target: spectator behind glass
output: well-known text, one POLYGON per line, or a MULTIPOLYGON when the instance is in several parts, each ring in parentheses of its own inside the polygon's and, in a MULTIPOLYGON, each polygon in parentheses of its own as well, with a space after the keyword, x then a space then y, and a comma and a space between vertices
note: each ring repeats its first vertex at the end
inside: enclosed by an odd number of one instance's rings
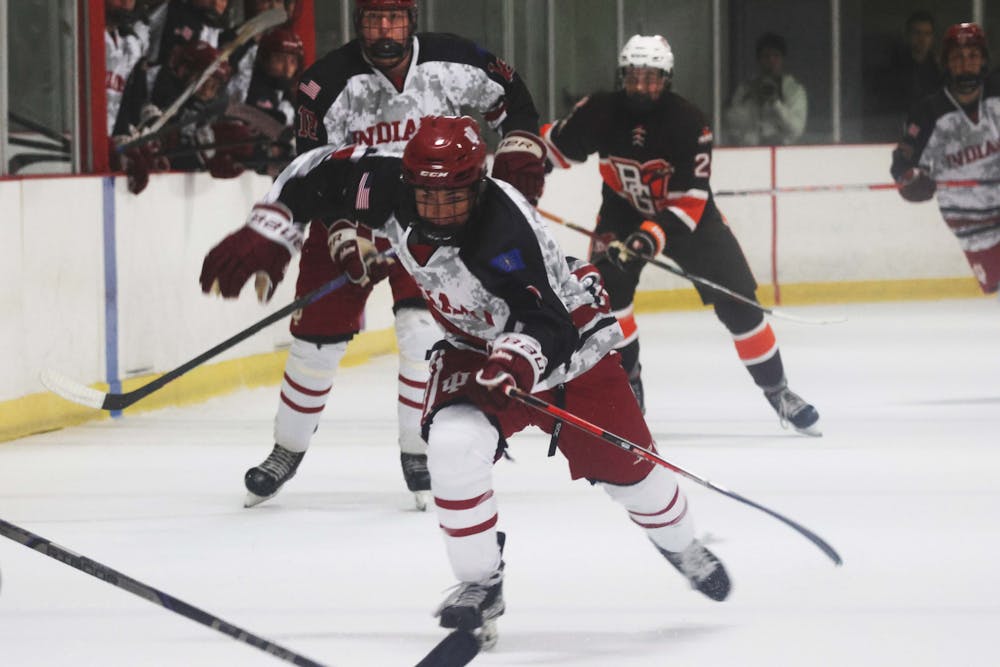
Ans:
MULTIPOLYGON (((233 102, 240 103, 245 101, 253 74, 257 56, 257 49, 264 34, 258 34, 251 40, 236 50, 229 59, 233 69, 233 75, 228 85, 228 95, 233 102)), ((246 0, 244 4, 244 20, 248 20, 270 10, 278 8, 284 9, 288 17, 285 27, 291 27, 296 5, 296 0, 246 0)), ((235 37, 236 29, 234 28, 223 34, 221 42, 229 41, 235 37)))
POLYGON ((795 143, 803 133, 806 123, 808 105, 806 89, 791 75, 783 72, 787 48, 784 38, 776 34, 766 33, 759 38, 756 45, 756 56, 759 72, 757 77, 739 85, 733 95, 725 116, 726 124, 724 129, 730 143, 738 145, 775 145, 795 143))
POLYGON ((917 102, 938 90, 943 84, 943 75, 933 51, 935 36, 934 18, 927 12, 915 12, 906 21, 906 47, 894 64, 893 81, 897 97, 893 110, 901 121, 917 102))

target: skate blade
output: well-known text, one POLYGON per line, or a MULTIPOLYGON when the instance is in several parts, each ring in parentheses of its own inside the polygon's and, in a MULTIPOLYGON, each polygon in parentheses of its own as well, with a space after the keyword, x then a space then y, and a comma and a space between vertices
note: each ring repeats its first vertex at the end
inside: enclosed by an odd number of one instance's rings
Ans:
POLYGON ((430 491, 416 491, 414 494, 414 500, 416 509, 422 512, 426 510, 432 499, 432 495, 430 491))
POLYGON ((260 496, 248 491, 244 501, 244 508, 250 508, 260 504, 274 497, 277 493, 266 496, 260 496))
POLYGON ((795 427, 795 431, 800 434, 812 437, 822 437, 822 431, 818 427, 818 422, 808 427, 803 428, 795 427))

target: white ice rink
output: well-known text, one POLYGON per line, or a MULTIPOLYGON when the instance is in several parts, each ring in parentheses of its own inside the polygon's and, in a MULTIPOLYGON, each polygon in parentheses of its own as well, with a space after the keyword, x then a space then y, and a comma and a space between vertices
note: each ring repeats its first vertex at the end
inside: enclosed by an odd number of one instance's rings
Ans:
MULTIPOLYGON (((570 483, 562 458, 546 459, 547 437, 535 431, 512 439, 512 461, 495 467, 501 528, 507 532, 506 612, 495 652, 478 656, 473 665, 640 666, 937 666, 1000 665, 1000 303, 978 300, 792 308, 796 314, 850 317, 845 325, 807 326, 773 320, 792 388, 819 407, 825 437, 813 440, 785 431, 738 361, 727 334, 709 311, 640 316, 648 419, 666 458, 805 524, 838 548, 846 564, 838 569, 810 542, 769 516, 685 480, 698 531, 727 565, 734 585, 730 600, 717 604, 692 591, 605 494, 582 482, 570 483)), ((395 358, 341 371, 324 422, 297 476, 276 499, 251 510, 243 509, 242 472, 269 453, 277 388, 243 392, 200 405, 97 423, 0 444, 0 517, 327 665, 348 666, 414 665, 444 634, 430 614, 453 582, 433 514, 412 511, 402 483, 395 440, 395 358)), ((277 665, 276 659, 8 540, 0 538, 0 666, 277 665)))

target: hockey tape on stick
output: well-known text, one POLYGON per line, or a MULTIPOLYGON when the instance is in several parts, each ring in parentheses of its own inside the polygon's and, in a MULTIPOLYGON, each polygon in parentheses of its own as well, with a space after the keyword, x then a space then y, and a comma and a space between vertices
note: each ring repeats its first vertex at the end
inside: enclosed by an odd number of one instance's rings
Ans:
POLYGON ((481 646, 479 641, 471 631, 455 630, 442 639, 415 667, 463 667, 471 662, 480 651, 481 646))
MULTIPOLYGON (((619 251, 636 255, 646 262, 687 280, 704 286, 731 299, 748 305, 774 317, 803 324, 822 325, 841 323, 848 321, 846 317, 825 318, 816 318, 794 315, 778 309, 766 307, 756 301, 731 290, 710 280, 689 272, 672 262, 665 261, 655 257, 634 253, 623 245, 619 240, 611 244, 617 246, 619 251)), ((594 231, 538 208, 538 213, 548 220, 567 227, 595 239, 600 237, 594 231)))
MULTIPOLYGON (((177 378, 265 328, 298 310, 319 300, 348 283, 350 279, 344 274, 324 284, 185 363, 144 385, 126 393, 111 393, 99 391, 72 379, 57 371, 48 369, 41 372, 39 378, 43 385, 52 392, 72 402, 107 411, 121 410, 130 406, 177 378)), ((392 259, 396 254, 391 249, 381 254, 384 259, 392 259)))
POLYGON ((0 535, 96 578, 160 606, 170 611, 225 634, 238 641, 245 643, 286 662, 307 667, 324 667, 322 664, 230 623, 212 614, 88 558, 80 555, 26 530, 0 519, 0 535))
POLYGON ((759 510, 786 524, 808 539, 821 550, 838 566, 842 564, 842 559, 833 547, 817 535, 800 524, 762 505, 712 482, 668 461, 655 452, 607 431, 591 423, 572 413, 557 407, 533 395, 513 387, 508 386, 503 389, 507 395, 536 410, 607 442, 650 462, 664 467, 692 481, 759 510))

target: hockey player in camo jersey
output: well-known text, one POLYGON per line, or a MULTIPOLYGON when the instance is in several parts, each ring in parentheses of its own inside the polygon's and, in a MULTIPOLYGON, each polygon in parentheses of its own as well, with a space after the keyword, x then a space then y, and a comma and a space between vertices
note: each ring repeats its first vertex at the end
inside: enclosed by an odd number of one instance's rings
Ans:
MULTIPOLYGON (((640 404, 644 404, 639 357, 639 336, 632 305, 644 262, 637 255, 657 256, 661 252, 690 273, 706 277, 750 299, 755 299, 756 283, 738 242, 715 204, 710 187, 712 132, 701 111, 670 89, 675 57, 663 36, 634 36, 628 40, 619 57, 621 90, 584 97, 567 117, 545 128, 544 133, 554 164, 567 168, 598 152, 603 183, 602 202, 595 231, 603 241, 592 246, 591 259, 601 272, 611 298, 612 309, 621 322, 626 338, 619 350, 640 404), (617 239, 636 254, 620 252, 607 244, 617 239)), ((784 425, 790 423, 799 433, 821 436, 816 409, 789 389, 775 335, 760 310, 696 284, 702 302, 713 305, 716 315, 732 336, 739 358, 784 425)))
POLYGON ((984 293, 996 293, 1000 287, 1000 181, 1000 70, 987 76, 989 58, 986 37, 979 25, 972 23, 962 23, 950 27, 944 36, 941 54, 942 66, 946 73, 946 82, 942 89, 918 103, 911 112, 903 136, 893 154, 891 173, 900 186, 899 193, 906 200, 916 202, 929 200, 934 196, 938 180, 977 180, 994 182, 960 188, 950 187, 937 191, 938 205, 945 222, 956 237, 984 293))
MULTIPOLYGON (((416 0, 356 0, 354 19, 357 38, 326 55, 304 72, 297 92, 296 143, 300 154, 320 146, 367 145, 398 158, 424 115, 459 113, 464 106, 479 110, 491 126, 505 135, 495 154, 494 175, 512 182, 530 199, 538 200, 544 183, 545 149, 538 133, 538 115, 525 84, 506 63, 467 40, 453 35, 415 32, 418 17, 416 0)), ((292 317, 293 341, 283 379, 274 431, 275 445, 265 461, 245 473, 248 507, 276 494, 296 470, 307 449, 334 385, 334 378, 348 341, 362 329, 364 309, 375 280, 342 288, 292 317)), ((415 283, 399 265, 389 270, 399 361, 397 417, 402 470, 407 487, 416 494, 417 508, 424 509, 429 484, 424 443, 419 428, 420 409, 428 373, 426 351, 442 334, 429 315, 415 283)), ((305 294, 343 271, 339 258, 330 258, 324 226, 314 223, 302 249, 296 294, 305 294)), ((388 248, 387 239, 375 239, 378 249, 388 248)), ((283 274, 272 273, 270 290, 283 274)))
MULTIPOLYGON (((435 348, 422 416, 434 502, 457 587, 438 608, 441 626, 479 632, 485 646, 495 639, 495 619, 503 613, 504 534, 497 531, 498 505, 492 486, 492 469, 510 435, 534 424, 552 435, 551 451, 557 448, 567 457, 571 477, 596 483, 621 505, 667 560, 698 590, 713 600, 725 600, 731 585, 723 564, 694 537, 692 515, 674 474, 575 429, 557 429, 553 420, 509 398, 503 389, 510 385, 534 393, 635 442, 655 446, 613 347, 622 337, 596 270, 590 264, 565 257, 529 202, 511 185, 485 176, 485 146, 475 121, 467 117, 425 117, 399 160, 384 158, 373 148, 317 149, 296 159, 277 180, 267 197, 252 210, 247 225, 252 243, 237 246, 223 241, 210 255, 212 265, 242 260, 250 271, 265 268, 257 263, 269 246, 291 244, 301 237, 302 220, 333 219, 329 232, 331 253, 352 258, 345 267, 356 279, 385 270, 384 263, 350 221, 381 229, 388 236, 399 260, 414 278, 445 334, 435 348)), ((215 277, 211 272, 202 276, 202 288, 207 291, 215 277)))

